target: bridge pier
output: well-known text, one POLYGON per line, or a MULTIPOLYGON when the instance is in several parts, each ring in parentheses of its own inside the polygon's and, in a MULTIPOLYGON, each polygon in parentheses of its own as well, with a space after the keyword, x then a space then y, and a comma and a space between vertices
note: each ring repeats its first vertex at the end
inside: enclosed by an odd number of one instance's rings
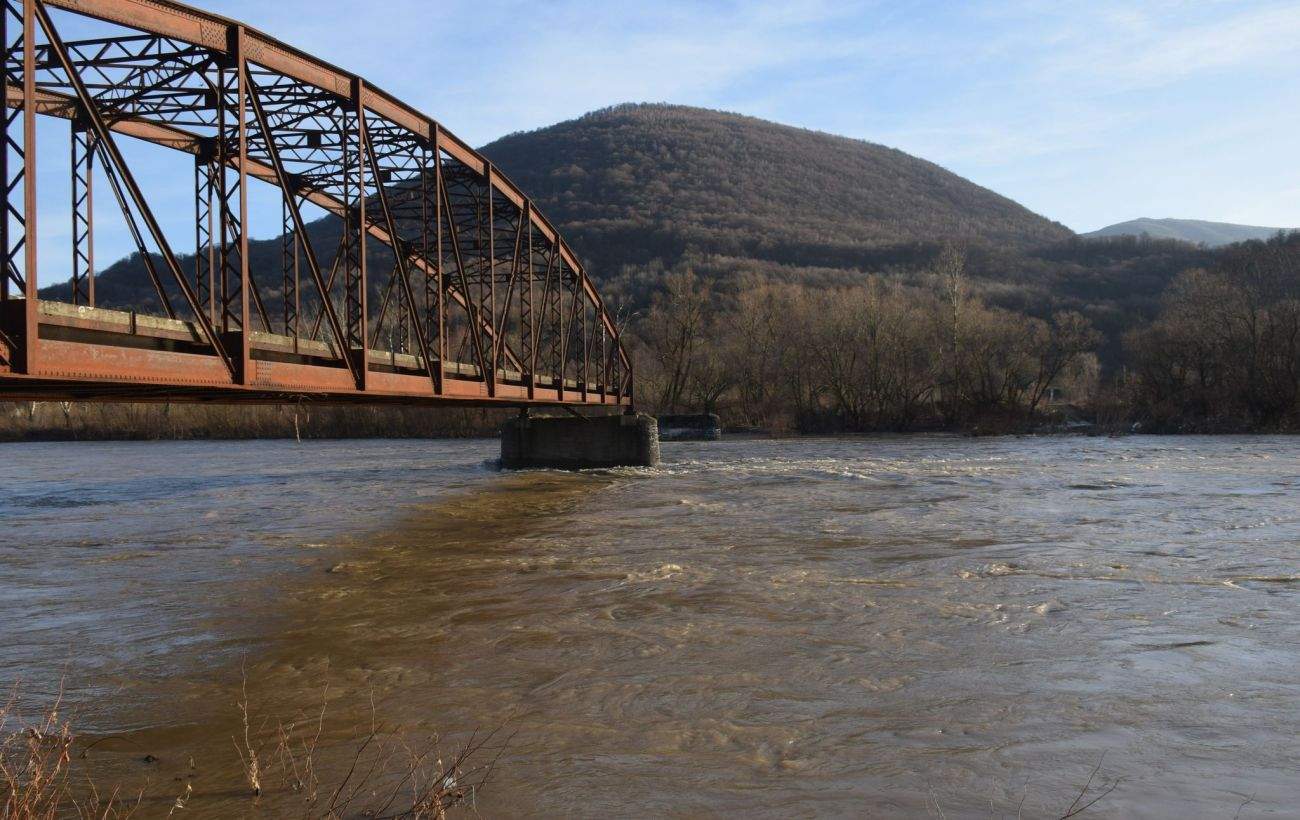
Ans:
POLYGON ((580 417, 541 417, 522 414, 507 421, 503 426, 501 434, 501 466, 506 469, 554 468, 559 469, 579 469, 627 466, 656 466, 659 461, 659 442, 657 421, 648 414, 633 414, 580 417))

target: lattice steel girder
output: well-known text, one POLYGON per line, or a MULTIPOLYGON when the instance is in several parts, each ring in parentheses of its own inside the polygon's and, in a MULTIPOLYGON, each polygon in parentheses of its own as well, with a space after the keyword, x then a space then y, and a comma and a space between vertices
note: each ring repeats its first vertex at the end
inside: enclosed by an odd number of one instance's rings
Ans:
POLYGON ((215 208, 216 186, 215 179, 220 171, 214 151, 208 145, 195 156, 195 247, 194 260, 195 292, 201 309, 214 324, 218 319, 216 304, 215 278, 218 263, 217 258, 218 251, 215 239, 218 233, 216 222, 219 209, 215 208))
MULTIPOLYGON (((156 36, 140 36, 64 42, 66 57, 76 68, 85 88, 101 107, 116 114, 140 114, 170 121, 211 126, 214 106, 203 104, 212 97, 212 81, 202 73, 211 66, 213 55, 203 48, 156 36)), ((60 70, 61 62, 49 44, 37 46, 38 84, 44 88, 72 93, 72 86, 60 70)))
POLYGON ((72 119, 74 302, 93 304, 92 163, 97 156, 169 318, 195 321, 197 343, 209 345, 232 373, 231 386, 252 386, 253 310, 267 333, 283 329, 297 353, 300 342, 315 342, 315 330, 304 336, 300 261, 309 263, 319 324, 338 298, 344 308, 332 349, 364 392, 373 373, 367 295, 383 277, 367 270, 367 238, 391 247, 395 259, 374 336, 391 299, 396 337, 391 354, 414 352, 414 367, 423 371, 435 396, 444 390, 449 328, 474 351, 474 371, 490 399, 505 395, 540 401, 585 399, 589 390, 626 396, 632 367, 614 323, 580 264, 552 226, 497 169, 439 124, 354 76, 230 20, 168 0, 4 0, 0 34, 5 46, 5 131, 0 166, 8 211, 0 241, 5 253, 0 311, 0 371, 36 372, 36 275, 34 123, 37 114, 72 119), (195 269, 184 274, 113 139, 119 133, 195 155, 195 269), (272 281, 250 271, 247 185, 253 179, 279 186, 283 203, 281 269, 272 281), (297 212, 304 203, 316 204, 345 222, 339 250, 327 281, 297 212), (63 41, 46 6, 114 23, 136 33, 63 41), (600 334, 599 383, 589 384, 595 332, 600 334), (12 308, 21 302, 24 315, 17 343, 12 342, 12 308), (179 292, 190 313, 178 317, 171 300, 179 292), (154 266, 154 251, 164 260, 165 274, 154 266), (629 376, 608 383, 620 366, 629 376), (448 306, 464 313, 453 323, 448 306))
POLYGON ((93 235, 93 158, 96 150, 94 134, 84 122, 73 121, 71 133, 71 164, 72 244, 72 294, 73 304, 83 304, 93 307, 95 303, 94 292, 93 235))

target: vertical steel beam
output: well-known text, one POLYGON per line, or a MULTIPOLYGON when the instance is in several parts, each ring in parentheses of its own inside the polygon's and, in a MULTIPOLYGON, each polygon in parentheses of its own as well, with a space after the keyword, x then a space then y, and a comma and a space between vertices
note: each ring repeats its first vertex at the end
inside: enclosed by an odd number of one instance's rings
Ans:
POLYGON ((35 372, 37 365, 39 335, 37 249, 38 245, 37 210, 35 75, 35 59, 36 3, 32 0, 24 0, 23 5, 23 210, 24 244, 24 326, 19 364, 22 371, 29 374, 35 372))
POLYGON ((214 163, 214 142, 204 141, 195 159, 195 230, 194 287, 197 300, 202 310, 212 323, 218 323, 220 318, 217 313, 215 279, 218 262, 218 252, 214 237, 214 219, 217 214, 213 207, 216 176, 222 172, 214 163))
POLYGON ((537 331, 534 308, 534 293, 535 267, 531 200, 525 200, 523 223, 527 230, 526 247, 527 268, 526 273, 526 286, 520 292, 520 332, 524 342, 522 354, 522 361, 527 397, 531 400, 535 398, 535 353, 537 341, 537 331))
POLYGON ((213 179, 214 192, 217 202, 217 267, 214 285, 215 299, 218 309, 218 327, 225 334, 233 331, 232 315, 229 308, 232 284, 237 278, 237 273, 232 271, 234 263, 231 247, 237 237, 232 226, 233 215, 230 208, 229 159, 231 142, 229 132, 229 102, 228 93, 231 80, 231 68, 225 61, 217 70, 216 120, 216 138, 214 146, 213 179))
POLYGON ((364 85, 360 78, 353 78, 350 98, 345 101, 341 132, 344 218, 343 232, 347 242, 343 264, 345 317, 347 348, 344 354, 355 357, 357 364, 354 368, 358 390, 366 390, 368 366, 367 299, 368 281, 366 265, 366 193, 365 158, 361 142, 364 113, 362 100, 364 85))
POLYGON ((443 326, 442 259, 442 248, 438 198, 441 162, 437 150, 435 133, 434 142, 421 148, 420 157, 420 253, 426 264, 424 280, 425 335, 429 340, 430 355, 437 359, 426 364, 434 378, 434 395, 441 395, 443 391, 445 349, 445 331, 443 326), (433 179, 430 179, 430 163, 436 166, 432 169, 433 179), (429 260, 433 261, 432 270, 428 270, 429 260))
POLYGON ((496 325, 496 269, 495 246, 495 211, 494 206, 495 194, 493 165, 485 163, 487 210, 487 260, 486 273, 488 278, 489 298, 488 321, 493 343, 489 371, 486 375, 489 397, 495 397, 498 367, 497 355, 498 347, 495 341, 501 337, 502 329, 496 325))
POLYGON ((584 403, 587 399, 588 389, 589 367, 590 352, 588 330, 588 314, 587 305, 579 287, 574 297, 582 303, 579 309, 581 316, 579 344, 583 356, 580 369, 580 375, 581 395, 584 403))
MULTIPOLYGON (((24 106, 20 102, 19 106, 6 105, 5 109, 0 115, 3 119, 2 145, 0 145, 0 183, 3 187, 3 214, 0 218, 0 250, 3 254, 3 268, 0 272, 0 310, 5 310, 11 295, 11 284, 22 287, 21 281, 17 275, 13 230, 14 223, 21 219, 21 214, 15 211, 12 199, 13 190, 21 179, 21 149, 14 137, 14 125, 21 117, 24 106), (19 160, 16 178, 10 178, 11 153, 17 153, 19 160)), ((7 81, 14 63, 17 58, 10 40, 15 28, 11 23, 11 17, 17 16, 18 30, 21 31, 21 19, 12 0, 0 0, 0 43, 3 47, 3 71, 7 81)), ((0 352, 11 355, 0 341, 0 352)))
MULTIPOLYGON (((550 341, 548 354, 550 371, 553 376, 561 371, 560 356, 560 327, 558 301, 558 294, 562 272, 557 245, 552 241, 546 276, 540 322, 550 341)), ((563 386, 562 382, 551 385, 553 389, 557 389, 557 399, 562 399, 563 386)))
POLYGON ((578 332, 578 325, 579 321, 578 312, 581 289, 581 283, 579 272, 574 269, 572 279, 572 290, 570 296, 569 318, 564 340, 565 350, 564 359, 567 366, 571 359, 574 365, 575 381, 581 376, 580 359, 573 351, 572 343, 575 336, 580 349, 582 339, 578 332))
POLYGON ((238 380, 246 385, 253 379, 250 347, 252 326, 250 310, 255 307, 266 330, 272 330, 269 314, 252 278, 248 248, 248 180, 247 167, 248 121, 246 73, 242 70, 245 63, 245 29, 239 25, 230 25, 226 31, 227 50, 218 72, 217 117, 218 129, 216 169, 217 193, 220 205, 221 241, 220 259, 221 327, 237 350, 238 380))
POLYGON ((72 300, 74 305, 83 304, 91 307, 95 305, 93 247, 93 174, 94 136, 88 125, 80 119, 74 119, 71 124, 71 176, 72 256, 72 300))
POLYGON ((614 376, 614 404, 623 404, 623 379, 628 378, 628 399, 632 399, 632 360, 628 359, 628 374, 624 376, 621 364, 623 353, 623 343, 615 336, 615 353, 614 368, 612 368, 612 376, 614 376))
POLYGON ((535 345, 529 361, 529 370, 536 376, 538 359, 544 354, 542 350, 544 340, 550 338, 553 343, 554 333, 548 335, 551 296, 552 276, 556 261, 556 257, 551 244, 551 253, 544 253, 546 263, 542 271, 543 288, 540 300, 534 310, 535 345))
MULTIPOLYGON (((300 238, 296 230, 290 210, 289 198, 294 194, 288 191, 282 191, 282 245, 281 249, 282 263, 282 316, 284 333, 292 337, 297 352, 299 344, 299 321, 300 305, 299 292, 300 276, 299 253, 300 238)), ((264 138, 269 142, 273 137, 269 134, 264 134, 264 138)), ((250 88, 250 93, 257 93, 254 89, 250 88)))
POLYGON ((432 145, 430 151, 434 164, 434 191, 433 230, 436 246, 436 261, 435 270, 437 301, 436 305, 437 321, 438 392, 441 394, 445 388, 445 366, 447 342, 445 264, 442 225, 442 210, 444 198, 444 183, 442 173, 442 162, 438 147, 439 135, 439 126, 435 125, 432 145))
POLYGON ((223 245, 223 272, 226 288, 224 292, 223 324, 228 333, 236 323, 238 332, 237 380, 244 385, 252 383, 250 300, 250 262, 248 250, 247 101, 244 37, 244 27, 232 24, 227 30, 227 57, 230 63, 225 72, 229 88, 223 86, 219 95, 224 108, 230 106, 227 92, 234 92, 234 106, 227 113, 237 120, 220 135, 222 145, 221 180, 227 184, 231 178, 226 168, 226 160, 233 155, 237 163, 234 192, 223 183, 222 207, 225 214, 223 245), (237 270, 230 258, 233 253, 238 257, 237 270), (232 207, 232 195, 237 199, 232 207))
MULTIPOLYGON (((555 359, 554 372, 557 376, 557 400, 563 402, 566 376, 566 360, 567 328, 564 321, 563 298, 564 289, 563 284, 565 266, 562 257, 556 267, 556 279, 553 297, 554 301, 554 322, 555 338, 553 351, 555 359)), ((558 238, 556 244, 556 254, 559 255, 558 238)))

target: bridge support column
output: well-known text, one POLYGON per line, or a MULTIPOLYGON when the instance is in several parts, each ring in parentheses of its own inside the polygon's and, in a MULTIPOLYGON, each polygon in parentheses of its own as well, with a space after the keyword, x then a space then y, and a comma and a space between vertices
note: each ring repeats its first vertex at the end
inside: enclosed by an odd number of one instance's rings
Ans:
POLYGON ((503 426, 501 436, 501 466, 506 469, 553 468, 558 469, 579 469, 627 466, 656 466, 659 461, 659 442, 657 421, 646 413, 589 417, 541 417, 521 415, 507 421, 503 426))

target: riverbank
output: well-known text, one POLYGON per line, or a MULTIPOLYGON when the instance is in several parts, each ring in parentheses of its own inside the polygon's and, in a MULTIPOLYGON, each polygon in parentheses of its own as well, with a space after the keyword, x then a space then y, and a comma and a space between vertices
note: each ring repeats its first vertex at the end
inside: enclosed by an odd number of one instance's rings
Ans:
MULTIPOLYGON (((227 405, 176 403, 0 402, 0 442, 31 441, 163 441, 278 439, 460 438, 495 436, 513 409, 382 406, 328 406, 309 403, 272 405, 227 405)), ((1031 416, 1022 414, 984 415, 956 424, 945 424, 940 418, 922 419, 904 429, 854 429, 813 421, 805 427, 760 428, 721 423, 727 437, 791 438, 818 436, 949 433, 981 437, 1006 435, 1247 434, 1300 433, 1291 426, 1253 427, 1240 418, 1136 418, 1108 409, 1094 411, 1075 407, 1060 407, 1031 416)))
POLYGON ((0 404, 0 441, 69 441, 255 439, 465 438, 494 435, 513 410, 466 408, 390 406, 329 406, 306 403, 293 405, 226 405, 167 403, 13 402, 0 404))

